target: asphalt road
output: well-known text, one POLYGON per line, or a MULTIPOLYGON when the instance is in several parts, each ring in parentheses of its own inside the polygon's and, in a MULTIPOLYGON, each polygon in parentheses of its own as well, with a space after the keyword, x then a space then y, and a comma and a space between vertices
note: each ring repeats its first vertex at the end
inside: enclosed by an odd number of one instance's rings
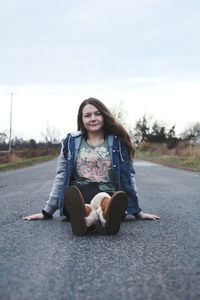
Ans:
POLYGON ((138 221, 130 216, 122 224, 120 232, 115 236, 108 236, 104 234, 96 234, 79 237, 73 235, 69 224, 56 213, 52 220, 27 222, 22 220, 23 216, 41 211, 49 194, 55 174, 56 160, 16 171, 0 172, 0 226, 1 230, 0 241, 0 300, 46 299, 64 299, 70 300, 93 299, 115 300, 130 299, 139 300, 143 299, 154 300, 178 299, 183 300, 200 299, 200 173, 179 170, 141 161, 135 163, 140 200, 140 205, 144 211, 161 215, 161 221, 138 221))

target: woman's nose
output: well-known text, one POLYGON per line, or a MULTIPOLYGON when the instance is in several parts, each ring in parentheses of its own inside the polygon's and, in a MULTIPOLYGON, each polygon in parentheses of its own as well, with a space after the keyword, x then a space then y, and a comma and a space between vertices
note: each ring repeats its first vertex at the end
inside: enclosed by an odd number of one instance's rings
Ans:
POLYGON ((96 119, 95 115, 91 115, 91 120, 96 120, 96 119))

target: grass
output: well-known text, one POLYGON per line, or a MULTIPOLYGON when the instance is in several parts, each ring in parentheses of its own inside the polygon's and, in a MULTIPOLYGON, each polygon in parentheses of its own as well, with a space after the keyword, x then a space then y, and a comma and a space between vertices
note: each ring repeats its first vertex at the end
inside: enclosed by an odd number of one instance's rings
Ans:
POLYGON ((136 159, 146 160, 149 161, 153 162, 158 163, 172 167, 178 168, 195 171, 200 171, 200 161, 198 157, 190 156, 187 157, 179 155, 163 155, 156 152, 148 151, 143 151, 137 150, 136 155, 136 159))
POLYGON ((36 165, 34 164, 39 163, 51 160, 58 156, 56 155, 58 154, 49 154, 51 155, 40 156, 32 158, 22 159, 17 160, 12 162, 0 164, 0 171, 4 171, 22 168, 24 167, 36 165))

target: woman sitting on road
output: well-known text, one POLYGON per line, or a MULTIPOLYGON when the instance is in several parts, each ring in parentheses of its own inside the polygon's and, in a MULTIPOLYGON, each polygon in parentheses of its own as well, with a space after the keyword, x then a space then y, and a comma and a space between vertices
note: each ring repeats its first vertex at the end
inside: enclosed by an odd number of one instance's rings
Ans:
POLYGON ((94 98, 90 98, 83 101, 79 108, 77 120, 78 124, 78 132, 68 134, 64 141, 58 161, 57 172, 49 199, 41 213, 36 214, 24 217, 24 220, 41 220, 51 218, 56 210, 60 208, 60 216, 64 215, 70 220, 73 233, 76 235, 84 235, 100 223, 105 229, 108 234, 115 234, 119 231, 122 218, 128 214, 134 215, 136 219, 145 220, 155 220, 160 218, 158 216, 142 212, 139 206, 138 201, 137 187, 135 181, 135 173, 133 165, 134 149, 133 145, 127 132, 122 125, 117 122, 111 113, 102 102, 94 98))

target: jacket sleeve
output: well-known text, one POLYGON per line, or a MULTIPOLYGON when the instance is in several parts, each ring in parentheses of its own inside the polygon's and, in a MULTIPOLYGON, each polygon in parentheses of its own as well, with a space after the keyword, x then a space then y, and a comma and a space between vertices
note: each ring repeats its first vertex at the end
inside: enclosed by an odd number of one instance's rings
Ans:
POLYGON ((56 175, 54 181, 52 189, 48 200, 44 208, 45 211, 50 214, 53 215, 56 210, 58 209, 59 203, 59 199, 60 191, 64 181, 65 172, 66 168, 67 161, 64 156, 63 153, 63 145, 60 154, 58 158, 56 175))
POLYGON ((122 147, 122 160, 120 170, 120 179, 123 190, 127 193, 128 197, 128 204, 127 213, 130 214, 135 214, 141 211, 141 209, 139 206, 138 194, 136 182, 135 177, 135 171, 133 166, 133 162, 130 159, 130 158, 127 147, 126 148, 123 144, 122 147))

